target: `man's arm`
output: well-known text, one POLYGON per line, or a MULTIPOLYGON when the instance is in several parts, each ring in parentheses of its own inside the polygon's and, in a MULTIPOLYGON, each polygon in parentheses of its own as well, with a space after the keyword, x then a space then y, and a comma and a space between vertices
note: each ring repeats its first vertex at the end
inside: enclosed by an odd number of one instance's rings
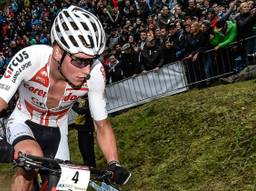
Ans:
POLYGON ((91 115, 94 120, 98 143, 104 155, 104 156, 108 163, 107 169, 112 172, 112 181, 118 184, 126 184, 129 179, 131 175, 127 170, 120 165, 118 157, 117 147, 115 135, 110 122, 107 117, 106 100, 104 95, 105 83, 105 75, 103 66, 101 64, 97 64, 91 71, 91 78, 87 81, 89 89, 88 96, 89 103, 91 115))
POLYGON ((96 129, 98 143, 108 163, 108 165, 107 169, 112 172, 112 177, 111 179, 114 183, 119 184, 126 184, 131 176, 131 172, 130 174, 126 169, 121 166, 118 160, 118 156, 117 149, 116 140, 110 121, 107 119, 103 119, 105 120, 95 121, 95 125, 96 129))
POLYGON ((103 119, 105 120, 95 121, 95 127, 97 136, 97 140, 100 147, 108 163, 111 161, 117 161, 119 160, 118 157, 117 147, 115 135, 111 125, 111 122, 107 119, 103 119))

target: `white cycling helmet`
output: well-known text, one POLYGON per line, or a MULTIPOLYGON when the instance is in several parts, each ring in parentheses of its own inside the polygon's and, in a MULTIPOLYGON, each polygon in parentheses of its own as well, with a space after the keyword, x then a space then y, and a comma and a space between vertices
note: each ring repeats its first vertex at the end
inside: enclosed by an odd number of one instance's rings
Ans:
POLYGON ((51 42, 56 41, 60 47, 66 51, 71 54, 82 53, 92 56, 96 56, 101 54, 104 50, 106 42, 105 33, 101 23, 97 17, 91 13, 79 7, 71 5, 69 8, 63 10, 59 13, 55 19, 51 29, 51 42))

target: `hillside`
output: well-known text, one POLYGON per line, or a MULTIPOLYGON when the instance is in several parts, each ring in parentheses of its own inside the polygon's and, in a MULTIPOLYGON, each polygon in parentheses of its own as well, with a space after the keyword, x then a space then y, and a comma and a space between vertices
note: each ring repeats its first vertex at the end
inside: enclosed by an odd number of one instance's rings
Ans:
POLYGON ((152 191, 189 190, 214 190, 218 191, 225 190, 255 190, 256 162, 256 85, 254 81, 249 81, 228 85, 223 85, 201 90, 195 90, 166 98, 152 102, 128 111, 112 118, 113 125, 117 134, 121 157, 124 165, 131 169, 133 175, 132 180, 128 185, 123 187, 125 190, 144 191, 148 190, 152 191))
MULTIPOLYGON (((127 111, 115 116, 110 117, 117 135, 120 157, 124 166, 131 170, 132 174, 132 179, 128 184, 122 187, 124 191, 206 191, 239 190, 243 191, 250 190, 256 190, 256 95, 256 85, 255 81, 249 81, 228 85, 222 85, 200 90, 195 90, 177 95, 163 98, 127 111)), ((77 161, 81 161, 76 142, 76 130, 71 130, 70 141, 72 156, 72 160, 77 161)), ((103 166, 105 163, 97 149, 98 162, 98 166, 103 166)))

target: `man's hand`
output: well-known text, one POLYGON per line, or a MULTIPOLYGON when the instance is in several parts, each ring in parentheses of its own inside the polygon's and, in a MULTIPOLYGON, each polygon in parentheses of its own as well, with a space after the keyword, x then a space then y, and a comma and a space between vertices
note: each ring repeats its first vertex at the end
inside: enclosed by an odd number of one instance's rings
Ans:
POLYGON ((113 181, 115 183, 120 185, 125 184, 127 183, 131 175, 131 173, 130 173, 124 168, 119 164, 120 163, 116 161, 112 161, 108 163, 107 171, 108 170, 112 172, 113 172, 113 177, 112 175, 111 181, 113 181))

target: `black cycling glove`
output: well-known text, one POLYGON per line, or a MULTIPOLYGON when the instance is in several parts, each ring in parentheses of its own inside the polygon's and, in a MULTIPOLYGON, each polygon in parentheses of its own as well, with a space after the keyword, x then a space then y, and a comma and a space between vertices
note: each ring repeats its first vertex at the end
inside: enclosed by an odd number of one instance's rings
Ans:
POLYGON ((111 179, 111 181, 112 181, 117 184, 121 185, 122 184, 126 184, 128 181, 131 175, 131 173, 130 173, 124 168, 119 164, 120 163, 116 161, 112 161, 108 163, 108 167, 107 169, 113 173, 113 175, 111 179))

